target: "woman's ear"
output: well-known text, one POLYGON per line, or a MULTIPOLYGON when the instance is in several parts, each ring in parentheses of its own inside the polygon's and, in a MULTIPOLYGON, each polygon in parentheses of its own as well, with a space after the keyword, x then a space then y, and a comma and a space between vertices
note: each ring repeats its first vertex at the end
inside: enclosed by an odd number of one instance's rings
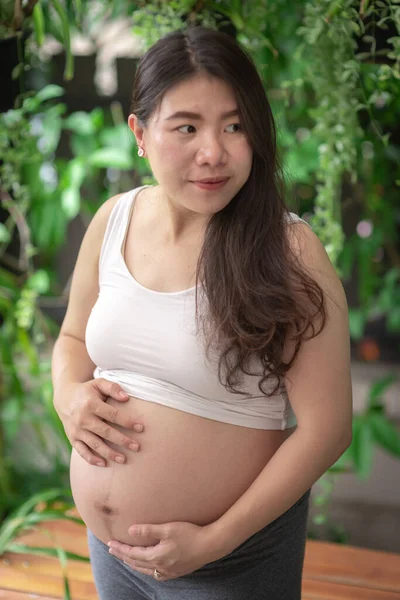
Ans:
POLYGON ((128 125, 131 131, 134 133, 138 147, 143 147, 144 128, 139 125, 139 121, 135 114, 133 114, 133 113, 129 115, 128 120, 128 125))

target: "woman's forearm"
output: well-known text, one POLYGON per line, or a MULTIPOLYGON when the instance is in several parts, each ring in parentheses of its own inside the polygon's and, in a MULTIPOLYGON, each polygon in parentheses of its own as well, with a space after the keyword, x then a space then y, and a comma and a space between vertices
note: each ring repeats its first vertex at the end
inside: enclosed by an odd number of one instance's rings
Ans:
POLYGON ((87 381, 93 378, 93 373, 95 366, 88 355, 86 347, 82 341, 68 335, 64 334, 59 336, 54 345, 52 355, 52 378, 54 394, 54 402, 56 410, 58 411, 57 400, 59 390, 69 383, 78 383, 87 381))
POLYGON ((333 465, 349 446, 349 442, 334 437, 328 438, 322 434, 311 434, 298 428, 282 445, 244 494, 237 500, 225 514, 207 528, 219 558, 225 556, 250 537, 284 513, 300 499, 309 488, 333 465))

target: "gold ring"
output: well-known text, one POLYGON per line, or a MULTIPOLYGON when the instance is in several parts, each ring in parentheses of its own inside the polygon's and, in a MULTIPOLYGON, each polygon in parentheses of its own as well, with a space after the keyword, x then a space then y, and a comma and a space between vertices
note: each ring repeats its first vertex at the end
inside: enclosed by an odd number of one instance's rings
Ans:
POLYGON ((158 578, 162 577, 162 575, 157 569, 154 569, 153 576, 156 579, 160 579, 158 578))

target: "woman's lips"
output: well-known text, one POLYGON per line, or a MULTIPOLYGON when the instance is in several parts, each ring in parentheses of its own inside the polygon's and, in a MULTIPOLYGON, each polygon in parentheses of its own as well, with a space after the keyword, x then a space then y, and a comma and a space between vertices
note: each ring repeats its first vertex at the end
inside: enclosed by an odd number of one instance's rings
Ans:
POLYGON ((230 178, 226 178, 222 180, 215 182, 195 181, 191 182, 196 186, 201 189, 208 190, 215 190, 221 188, 222 186, 226 184, 229 179, 230 178))

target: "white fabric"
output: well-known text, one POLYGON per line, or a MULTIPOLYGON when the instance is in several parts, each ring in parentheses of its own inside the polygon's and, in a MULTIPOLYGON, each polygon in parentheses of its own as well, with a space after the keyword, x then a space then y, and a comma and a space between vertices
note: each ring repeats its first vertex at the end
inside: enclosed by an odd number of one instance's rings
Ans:
MULTIPOLYGON (((122 254, 122 246, 129 222, 131 207, 141 187, 130 191, 119 198, 110 215, 101 250, 99 266, 99 296, 91 312, 86 329, 86 346, 90 357, 97 366, 92 376, 117 382, 129 395, 203 417, 232 424, 261 429, 285 429, 296 425, 296 419, 283 384, 279 393, 271 398, 262 395, 258 387, 259 376, 244 376, 244 393, 239 395, 229 392, 218 382, 217 363, 207 361, 200 337, 195 330, 195 288, 172 293, 157 292, 144 287, 135 280, 128 270, 122 254)), ((292 220, 301 220, 295 213, 289 213, 292 220)))

